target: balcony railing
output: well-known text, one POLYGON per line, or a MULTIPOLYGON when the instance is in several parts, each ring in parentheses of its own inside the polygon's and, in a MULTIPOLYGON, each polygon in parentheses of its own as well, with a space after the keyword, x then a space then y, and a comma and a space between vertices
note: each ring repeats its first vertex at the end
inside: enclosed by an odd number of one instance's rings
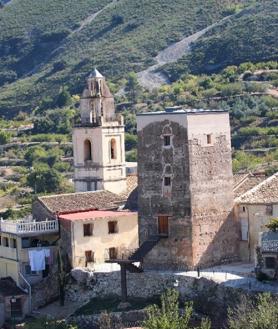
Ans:
POLYGON ((12 233, 20 235, 36 234, 43 233, 55 233, 59 231, 59 227, 58 220, 34 221, 27 221, 21 220, 17 221, 5 220, 1 220, 0 223, 0 230, 1 232, 12 233))

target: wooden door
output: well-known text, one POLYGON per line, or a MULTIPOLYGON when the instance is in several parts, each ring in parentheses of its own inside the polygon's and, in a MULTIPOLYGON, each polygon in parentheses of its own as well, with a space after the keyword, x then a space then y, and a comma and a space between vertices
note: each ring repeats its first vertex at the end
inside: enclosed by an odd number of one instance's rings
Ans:
POLYGON ((158 232, 161 236, 162 235, 168 236, 169 231, 168 226, 168 216, 158 216, 158 232))

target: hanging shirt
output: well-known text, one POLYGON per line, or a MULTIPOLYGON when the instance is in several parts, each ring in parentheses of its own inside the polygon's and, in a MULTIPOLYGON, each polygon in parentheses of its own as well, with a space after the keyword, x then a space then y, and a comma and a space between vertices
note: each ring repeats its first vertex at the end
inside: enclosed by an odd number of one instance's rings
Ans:
POLYGON ((43 249, 41 250, 30 250, 29 253, 28 251, 31 270, 32 271, 41 271, 45 270, 45 250, 43 249))

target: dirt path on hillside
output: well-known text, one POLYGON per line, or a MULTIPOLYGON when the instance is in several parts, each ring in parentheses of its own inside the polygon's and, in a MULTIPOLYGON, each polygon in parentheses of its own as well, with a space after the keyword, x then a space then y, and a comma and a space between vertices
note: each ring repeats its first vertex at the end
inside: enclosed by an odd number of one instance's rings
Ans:
POLYGON ((187 55, 190 51, 191 44, 202 36, 211 29, 222 23, 226 20, 232 16, 227 16, 219 21, 191 35, 184 38, 180 41, 173 44, 158 53, 158 55, 153 59, 158 63, 141 72, 137 73, 138 79, 142 87, 151 90, 159 87, 163 84, 169 83, 169 81, 165 75, 160 72, 155 71, 166 64, 172 63, 177 61, 185 55, 187 55))

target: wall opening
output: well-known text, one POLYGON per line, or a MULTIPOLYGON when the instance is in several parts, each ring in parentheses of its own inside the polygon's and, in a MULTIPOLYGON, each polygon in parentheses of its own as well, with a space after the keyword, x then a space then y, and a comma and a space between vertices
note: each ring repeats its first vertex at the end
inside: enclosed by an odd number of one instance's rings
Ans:
POLYGON ((212 144, 212 136, 213 135, 209 134, 205 137, 207 137, 207 144, 212 144))
POLYGON ((110 155, 111 159, 116 159, 117 157, 116 141, 113 137, 110 142, 110 155))
POLYGON ((89 140, 85 140, 84 143, 84 161, 91 161, 92 159, 92 149, 91 142, 89 140))
POLYGON ((93 224, 89 223, 91 224, 83 224, 83 233, 84 237, 87 236, 92 236, 93 234, 93 224))

